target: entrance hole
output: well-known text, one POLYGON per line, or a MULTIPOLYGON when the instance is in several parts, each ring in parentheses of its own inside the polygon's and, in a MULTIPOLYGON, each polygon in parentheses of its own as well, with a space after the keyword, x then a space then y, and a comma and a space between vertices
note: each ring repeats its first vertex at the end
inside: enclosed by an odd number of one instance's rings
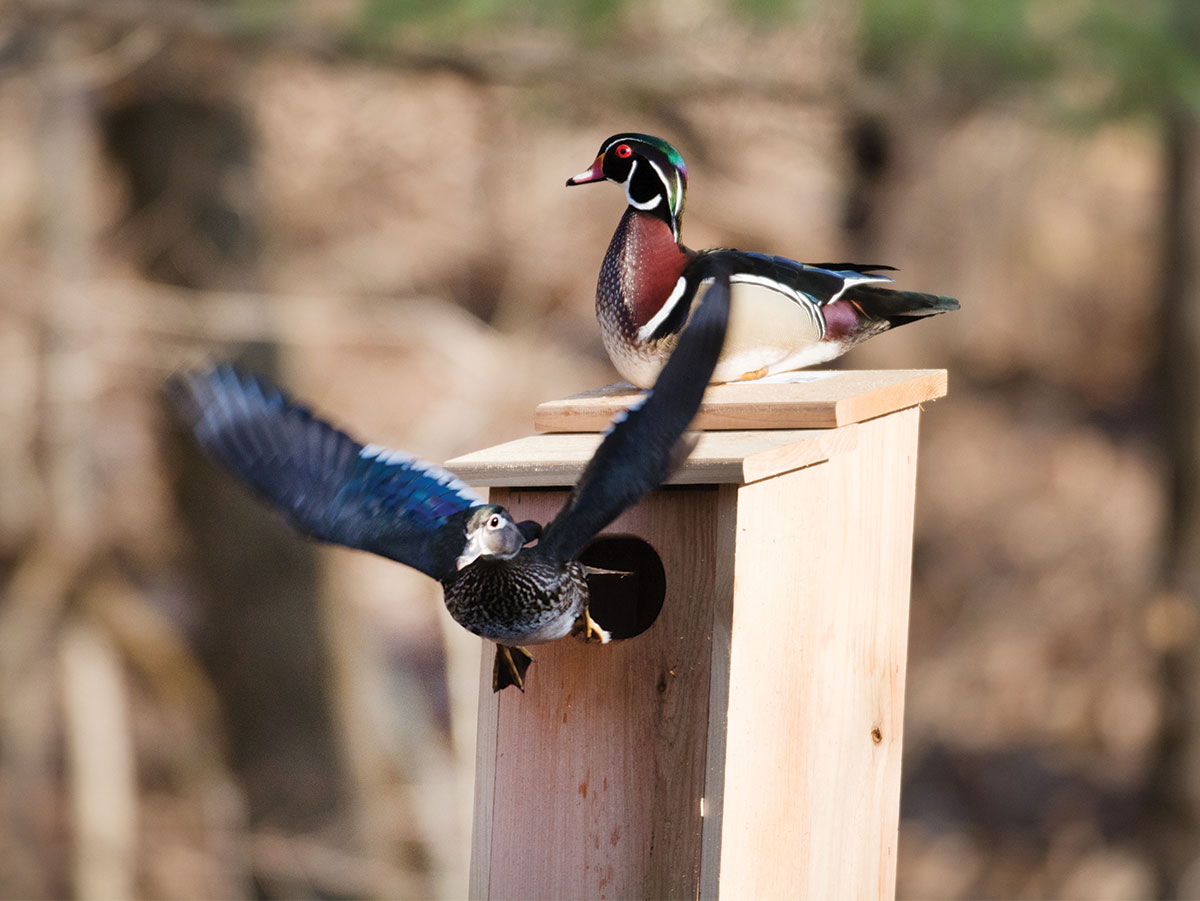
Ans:
POLYGON ((658 554, 648 542, 634 536, 608 535, 597 538, 583 550, 578 559, 586 565, 630 574, 626 575, 595 574, 589 577, 589 608, 592 618, 615 639, 631 638, 644 632, 654 623, 662 608, 666 586, 665 570, 658 554))

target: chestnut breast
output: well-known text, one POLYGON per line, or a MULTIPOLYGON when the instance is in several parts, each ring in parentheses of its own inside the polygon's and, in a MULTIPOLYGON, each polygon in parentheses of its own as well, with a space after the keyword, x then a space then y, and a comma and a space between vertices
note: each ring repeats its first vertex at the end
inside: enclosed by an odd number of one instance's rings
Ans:
POLYGON ((613 326, 626 337, 630 337, 642 326, 652 318, 669 296, 692 253, 677 244, 669 225, 663 220, 629 207, 621 220, 611 241, 601 269, 597 291, 597 313, 605 327, 613 326))

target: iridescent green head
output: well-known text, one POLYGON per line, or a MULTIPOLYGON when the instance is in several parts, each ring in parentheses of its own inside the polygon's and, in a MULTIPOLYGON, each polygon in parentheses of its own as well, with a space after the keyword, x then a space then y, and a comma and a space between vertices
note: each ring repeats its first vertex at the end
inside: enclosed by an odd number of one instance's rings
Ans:
POLYGON ((638 210, 659 215, 670 224, 678 241, 678 230, 686 196, 687 168, 683 158, 673 146, 658 137, 636 133, 620 133, 605 140, 591 168, 567 180, 567 186, 610 180, 624 185, 629 205, 638 210))

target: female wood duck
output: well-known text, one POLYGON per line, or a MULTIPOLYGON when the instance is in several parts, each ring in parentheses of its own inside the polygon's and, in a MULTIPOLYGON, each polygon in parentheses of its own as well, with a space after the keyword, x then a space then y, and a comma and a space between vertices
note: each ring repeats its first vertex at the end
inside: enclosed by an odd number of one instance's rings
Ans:
POLYGON ((722 345, 729 309, 728 275, 716 272, 716 287, 708 292, 655 385, 635 407, 617 416, 558 515, 543 529, 534 521, 516 522, 505 508, 485 502, 450 472, 397 451, 355 441, 264 380, 241 376, 229 365, 176 375, 168 383, 168 392, 204 450, 276 508, 298 531, 322 540, 372 552, 416 568, 442 583, 447 610, 459 625, 498 644, 493 674, 494 691, 513 684, 524 691, 524 674, 532 658, 520 645, 544 643, 575 631, 607 642, 608 634, 589 617, 587 575, 597 571, 573 560, 593 536, 665 480, 691 447, 680 438, 694 416, 722 345))
POLYGON ((695 297, 705 289, 707 268, 718 259, 731 273, 732 307, 725 347, 712 378, 719 382, 758 378, 831 360, 863 340, 909 321, 960 308, 958 301, 950 297, 893 290, 877 286, 892 280, 878 273, 893 267, 839 263, 804 264, 782 257, 724 249, 694 251, 681 244, 681 222, 687 187, 687 168, 679 152, 664 140, 644 134, 620 133, 605 140, 591 168, 567 180, 569 186, 608 180, 624 185, 628 207, 613 236, 601 268, 597 287, 596 311, 605 348, 621 375, 640 388, 651 384, 676 341, 695 297))

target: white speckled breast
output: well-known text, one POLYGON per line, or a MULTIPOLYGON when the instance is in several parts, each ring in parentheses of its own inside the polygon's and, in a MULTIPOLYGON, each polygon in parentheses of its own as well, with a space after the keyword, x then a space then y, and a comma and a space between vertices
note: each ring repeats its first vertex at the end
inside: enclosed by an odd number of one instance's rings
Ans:
POLYGON ((476 635, 506 644, 523 645, 547 642, 567 635, 586 607, 588 596, 586 578, 582 566, 575 562, 557 564, 538 555, 537 550, 530 547, 509 561, 482 556, 444 583, 445 604, 450 614, 459 624, 476 635))

